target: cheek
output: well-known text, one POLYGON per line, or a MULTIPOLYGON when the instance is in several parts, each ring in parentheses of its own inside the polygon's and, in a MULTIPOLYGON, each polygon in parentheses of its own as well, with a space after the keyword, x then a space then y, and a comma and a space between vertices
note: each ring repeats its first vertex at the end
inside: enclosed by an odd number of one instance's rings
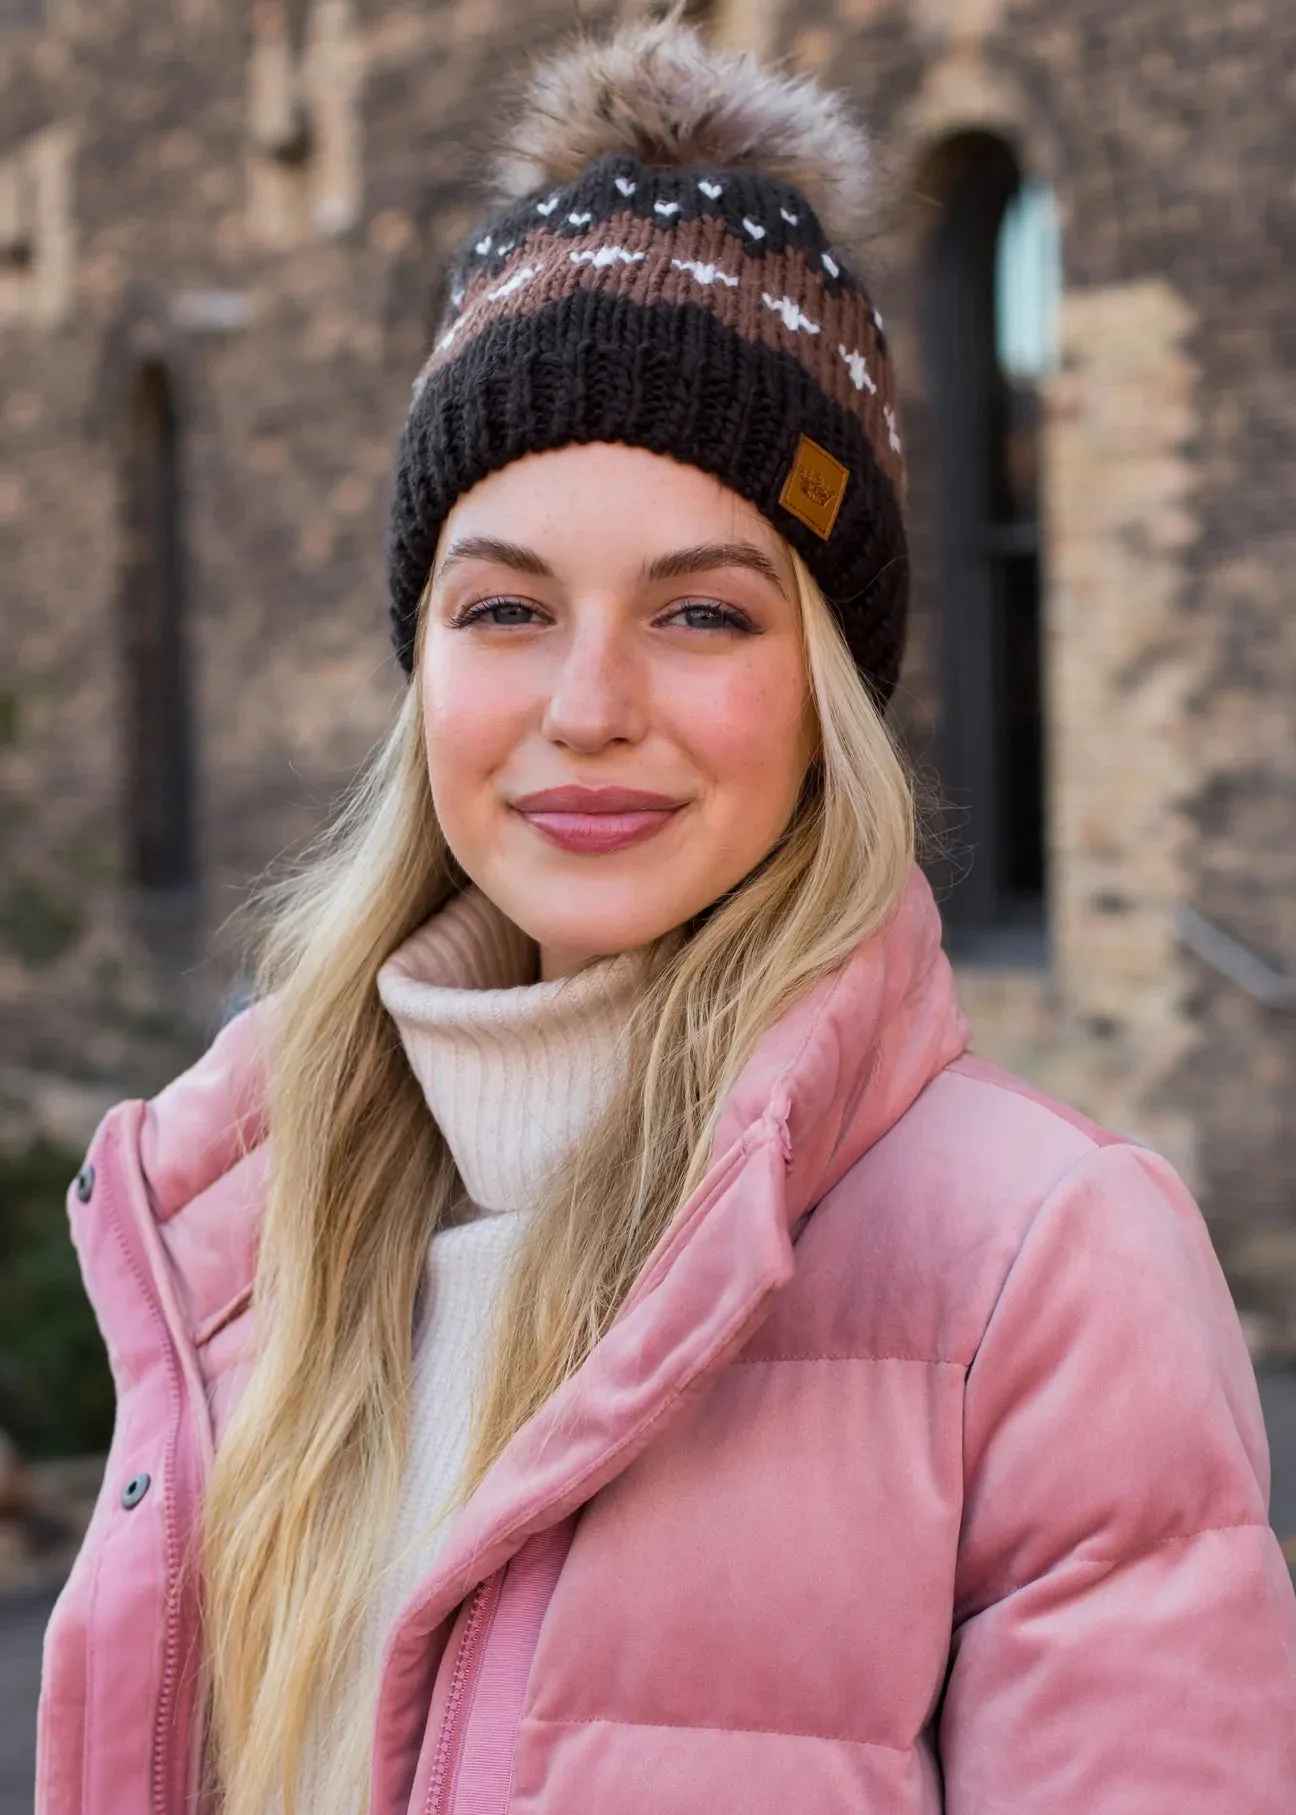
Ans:
POLYGON ((806 686, 798 659, 781 659, 772 652, 758 661, 737 662, 698 690, 697 697, 679 700, 677 718, 680 736, 698 765, 730 804, 754 811, 761 820, 784 816, 795 800, 810 754, 806 686))
POLYGON ((524 715, 523 707, 497 673, 488 673, 484 665, 462 657, 431 640, 422 671, 422 702, 430 781, 439 809, 442 797, 484 781, 499 767, 520 736, 524 715))

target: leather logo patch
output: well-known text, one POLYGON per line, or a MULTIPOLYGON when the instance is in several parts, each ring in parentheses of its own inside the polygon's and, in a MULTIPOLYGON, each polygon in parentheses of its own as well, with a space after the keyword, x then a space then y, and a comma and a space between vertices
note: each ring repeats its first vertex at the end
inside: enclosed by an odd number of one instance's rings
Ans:
POLYGON ((849 470, 812 439, 802 433, 799 440, 793 464, 779 498, 779 503, 825 541, 831 536, 849 480, 849 470))

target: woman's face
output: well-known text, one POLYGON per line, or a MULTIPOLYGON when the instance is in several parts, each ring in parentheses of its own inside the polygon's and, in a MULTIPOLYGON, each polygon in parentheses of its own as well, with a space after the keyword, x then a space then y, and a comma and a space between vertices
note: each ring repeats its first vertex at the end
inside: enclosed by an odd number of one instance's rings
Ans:
POLYGON ((759 512, 708 474, 644 450, 600 443, 531 455, 489 476, 458 500, 443 529, 428 599, 420 669, 431 792, 448 844, 467 875, 541 947, 543 976, 560 976, 587 959, 641 946, 686 921, 736 885, 775 844, 794 809, 815 737, 791 566, 784 544, 759 512))

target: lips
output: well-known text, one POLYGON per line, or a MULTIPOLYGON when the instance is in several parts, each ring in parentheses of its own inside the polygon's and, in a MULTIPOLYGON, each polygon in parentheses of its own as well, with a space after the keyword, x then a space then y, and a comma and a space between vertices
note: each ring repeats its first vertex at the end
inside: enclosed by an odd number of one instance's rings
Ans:
POLYGON ((593 788, 566 786, 532 793, 515 801, 512 806, 531 828, 557 848, 580 854, 607 854, 644 842, 661 832, 686 803, 648 791, 613 787, 593 788))

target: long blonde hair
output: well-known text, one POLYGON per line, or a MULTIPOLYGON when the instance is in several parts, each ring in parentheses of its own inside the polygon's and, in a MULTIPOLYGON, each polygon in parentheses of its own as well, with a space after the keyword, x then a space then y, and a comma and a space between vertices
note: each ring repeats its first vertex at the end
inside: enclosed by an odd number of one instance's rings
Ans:
MULTIPOLYGON (((450 1205, 454 1167, 375 990, 378 967, 461 882, 432 809, 416 683, 385 745, 308 866, 277 894, 261 979, 276 1000, 268 1104, 273 1156, 254 1294, 259 1314, 257 1362, 218 1455, 206 1498, 203 1559, 206 1647, 212 1683, 211 1756, 226 1815, 262 1815, 280 1793, 290 1815, 304 1738, 353 1660, 367 1598, 381 1570, 406 1452, 413 1316, 429 1238, 450 1205)), ((817 584, 793 557, 819 748, 789 827, 765 861, 679 939, 661 941, 634 1019, 628 1077, 611 1106, 544 1187, 502 1302, 460 1497, 467 1497, 513 1436, 593 1349, 709 1159, 712 1131, 727 1092, 754 1045, 791 1003, 883 925, 897 904, 914 857, 914 800, 904 768, 817 584)))

